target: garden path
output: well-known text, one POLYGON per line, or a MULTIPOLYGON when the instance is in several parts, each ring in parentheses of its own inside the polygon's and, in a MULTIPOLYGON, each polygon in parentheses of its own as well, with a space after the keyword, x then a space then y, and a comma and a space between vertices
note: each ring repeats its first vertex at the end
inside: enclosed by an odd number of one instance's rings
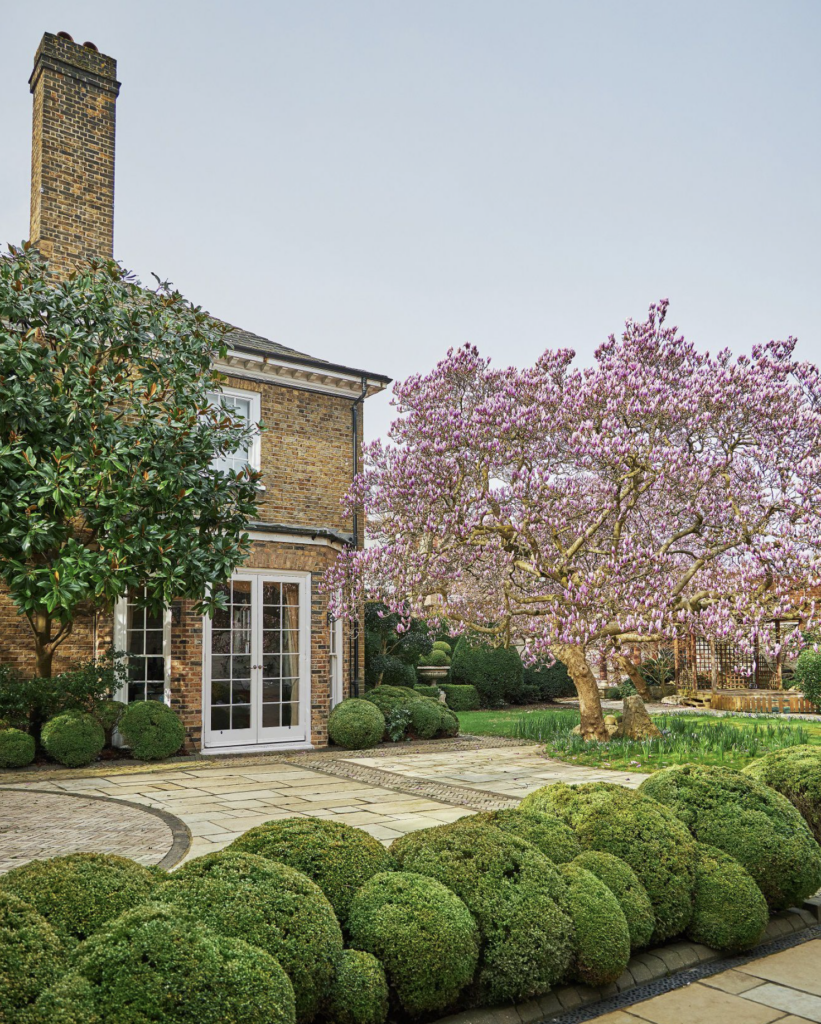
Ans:
POLYGON ((302 815, 324 817, 360 827, 385 844, 408 832, 455 820, 473 811, 515 806, 527 792, 552 782, 612 781, 635 788, 645 776, 563 764, 544 757, 539 746, 501 738, 464 737, 457 740, 410 744, 401 748, 383 747, 357 755, 338 750, 211 759, 181 759, 154 765, 125 761, 72 770, 49 767, 4 774, 0 788, 0 837, 4 854, 0 871, 29 859, 82 850, 117 853, 164 866, 222 848, 249 828, 271 819, 302 815))

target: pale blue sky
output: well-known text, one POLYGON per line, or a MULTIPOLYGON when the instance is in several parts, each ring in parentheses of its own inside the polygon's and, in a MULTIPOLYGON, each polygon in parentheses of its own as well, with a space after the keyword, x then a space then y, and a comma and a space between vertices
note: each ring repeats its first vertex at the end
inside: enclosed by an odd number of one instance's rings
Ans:
MULTIPOLYGON (((671 298, 672 318, 701 348, 742 350, 773 337, 799 336, 802 356, 821 361, 821 2, 817 0, 405 0, 303 0, 254 2, 51 0, 0 0, 0 238, 15 242, 27 236, 31 105, 26 82, 42 31, 67 30, 79 42, 89 39, 119 62, 115 253, 143 277, 156 270, 218 316, 314 355, 400 377, 430 367, 448 348, 470 340, 499 364, 529 364, 547 347, 572 346, 586 362, 601 339, 661 296, 671 298)), ((368 435, 383 433, 391 417, 386 399, 367 404, 368 435)))

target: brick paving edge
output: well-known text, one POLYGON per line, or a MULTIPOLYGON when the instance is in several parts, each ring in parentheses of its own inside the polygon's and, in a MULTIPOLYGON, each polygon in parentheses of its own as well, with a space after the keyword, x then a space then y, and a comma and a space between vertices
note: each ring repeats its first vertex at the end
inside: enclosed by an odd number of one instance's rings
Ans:
POLYGON ((539 1024, 545 1020, 556 1024, 579 1024, 616 1009, 623 1009, 642 1000, 679 987, 813 938, 821 937, 821 908, 808 902, 803 908, 795 908, 773 915, 760 943, 742 955, 728 957, 704 945, 683 941, 644 951, 631 958, 624 973, 614 983, 596 988, 580 984, 561 987, 544 995, 521 1003, 470 1009, 438 1019, 434 1024, 539 1024))
MULTIPOLYGON (((125 806, 154 816, 162 820, 170 828, 172 839, 171 846, 163 858, 154 866, 167 870, 179 863, 185 856, 190 848, 192 840, 191 832, 183 821, 168 811, 139 803, 118 798, 44 789, 36 791, 75 799, 102 801, 118 806, 125 806)), ((21 792, 20 785, 0 785, 0 791, 7 791, 21 792)))

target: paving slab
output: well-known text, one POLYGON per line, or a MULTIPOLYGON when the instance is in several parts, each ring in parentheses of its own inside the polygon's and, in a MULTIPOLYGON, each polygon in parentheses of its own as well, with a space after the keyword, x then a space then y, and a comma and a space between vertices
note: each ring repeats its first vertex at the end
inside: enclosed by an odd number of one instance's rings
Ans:
POLYGON ((744 993, 744 998, 776 1009, 798 1015, 811 1021, 821 1023, 821 997, 785 986, 767 982, 744 993))
POLYGON ((629 1012, 641 1020, 657 1024, 743 1024, 770 1024, 784 1015, 783 1011, 751 1002, 740 996, 696 983, 652 998, 630 1007, 629 1012))
POLYGON ((745 974, 810 993, 821 997, 821 939, 815 939, 779 953, 750 962, 737 969, 745 974))

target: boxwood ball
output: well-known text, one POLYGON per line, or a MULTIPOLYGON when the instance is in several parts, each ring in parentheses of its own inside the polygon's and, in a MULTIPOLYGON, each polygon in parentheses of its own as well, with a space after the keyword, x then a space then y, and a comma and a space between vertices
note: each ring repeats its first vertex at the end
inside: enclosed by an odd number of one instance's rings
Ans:
POLYGON ((365 749, 376 746, 381 740, 385 731, 385 717, 376 705, 369 701, 350 698, 336 705, 329 716, 328 731, 331 742, 346 749, 365 749))

